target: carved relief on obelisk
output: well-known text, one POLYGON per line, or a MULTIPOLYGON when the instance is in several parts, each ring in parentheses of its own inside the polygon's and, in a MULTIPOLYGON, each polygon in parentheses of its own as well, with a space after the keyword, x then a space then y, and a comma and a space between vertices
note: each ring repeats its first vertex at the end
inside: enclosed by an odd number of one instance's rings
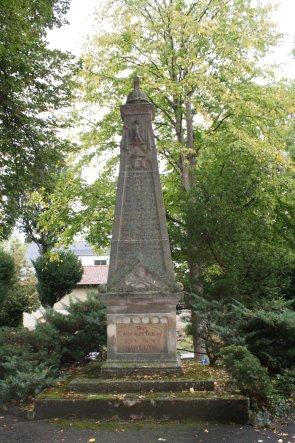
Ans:
POLYGON ((175 286, 165 214, 157 161, 157 157, 152 126, 152 120, 154 116, 154 107, 139 88, 138 80, 136 78, 133 92, 129 95, 126 105, 121 106, 121 113, 124 124, 123 133, 120 149, 120 164, 115 217, 112 238, 109 276, 108 283, 108 291, 169 290, 174 290, 175 286))

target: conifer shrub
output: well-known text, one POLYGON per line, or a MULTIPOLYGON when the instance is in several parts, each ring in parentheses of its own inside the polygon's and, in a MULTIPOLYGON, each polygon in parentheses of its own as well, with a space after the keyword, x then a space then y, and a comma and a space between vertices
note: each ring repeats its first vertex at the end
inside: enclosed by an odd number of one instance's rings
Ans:
POLYGON ((13 288, 9 291, 6 298, 4 302, 0 307, 0 323, 1 327, 21 327, 23 320, 23 313, 25 312, 30 313, 38 308, 40 304, 36 293, 32 293, 30 285, 26 284, 25 285, 15 284, 13 288))
POLYGON ((5 400, 9 400, 13 399, 23 401, 31 397, 36 395, 52 383, 59 375, 60 350, 57 331, 47 326, 45 334, 36 334, 35 332, 24 329, 4 328, 0 328, 0 397, 5 400))
MULTIPOLYGON (((105 308, 100 299, 96 291, 89 291, 86 301, 70 302, 69 308, 67 306, 68 316, 50 309, 46 316, 46 323, 54 328, 58 333, 61 350, 61 366, 66 366, 75 363, 81 363, 85 361, 90 353, 94 353, 99 354, 100 358, 103 358, 104 352, 104 348, 106 344, 106 323, 105 308)), ((35 331, 38 332, 39 325, 35 331)))
POLYGON ((9 292, 12 288, 14 284, 15 276, 15 266, 13 256, 5 252, 0 246, 0 306, 4 302, 9 292))
POLYGON ((90 352, 98 353, 102 358, 104 351, 104 347, 106 343, 106 332, 105 309, 96 292, 89 294, 85 302, 71 303, 68 309, 68 315, 63 314, 50 310, 45 317, 46 322, 38 324, 35 331, 29 331, 23 328, 0 328, 0 398, 7 400, 25 401, 29 398, 33 397, 57 380, 71 364, 79 364, 86 361, 90 352))
POLYGON ((268 374, 267 369, 262 366, 259 361, 245 346, 237 345, 231 345, 222 349, 221 353, 222 355, 222 360, 226 368, 229 372, 236 386, 242 394, 249 396, 251 403, 262 402, 267 402, 267 399, 271 396, 273 389, 271 380, 268 374))
POLYGON ((62 299, 65 295, 70 293, 81 279, 83 275, 83 268, 81 262, 73 252, 69 251, 66 252, 63 251, 54 253, 54 258, 47 254, 39 256, 33 263, 38 281, 37 288, 41 304, 45 307, 53 307, 55 303, 62 299))
POLYGON ((295 312, 289 308, 282 301, 278 300, 277 302, 268 303, 256 310, 245 310, 239 322, 239 333, 244 337, 245 343, 250 351, 257 357, 263 366, 267 367, 271 374, 279 374, 295 366, 295 312))

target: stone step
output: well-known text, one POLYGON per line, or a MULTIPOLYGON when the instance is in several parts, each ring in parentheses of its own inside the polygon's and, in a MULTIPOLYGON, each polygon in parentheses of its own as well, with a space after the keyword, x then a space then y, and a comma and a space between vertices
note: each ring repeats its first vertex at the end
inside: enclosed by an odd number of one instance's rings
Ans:
POLYGON ((129 392, 127 393, 144 392, 168 392, 191 391, 189 390, 198 391, 214 391, 214 380, 190 380, 192 379, 182 380, 147 380, 143 379, 137 380, 130 380, 126 379, 122 380, 112 379, 106 379, 102 380, 94 379, 73 379, 70 384, 70 391, 85 393, 85 392, 92 393, 122 393, 129 392))
POLYGON ((216 395, 207 393, 202 395, 191 394, 187 395, 182 394, 168 395, 165 393, 159 393, 151 395, 132 395, 128 394, 124 395, 87 395, 69 394, 69 398, 50 398, 43 394, 35 401, 35 419, 42 419, 65 418, 88 419, 118 420, 167 419, 176 420, 183 419, 223 421, 241 423, 246 423, 249 418, 249 402, 247 398, 240 396, 217 397, 216 395))

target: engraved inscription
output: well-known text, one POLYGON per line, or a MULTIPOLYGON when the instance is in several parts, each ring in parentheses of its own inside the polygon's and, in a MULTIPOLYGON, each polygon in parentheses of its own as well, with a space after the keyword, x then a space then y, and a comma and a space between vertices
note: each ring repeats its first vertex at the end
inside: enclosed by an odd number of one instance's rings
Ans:
POLYGON ((159 218, 157 208, 157 204, 154 187, 153 178, 153 173, 151 172, 142 173, 136 172, 126 174, 124 195, 124 199, 120 224, 120 240, 126 240, 130 239, 135 240, 139 239, 144 240, 160 238, 160 233, 159 218))
POLYGON ((128 325, 124 324, 116 324, 117 348, 117 353, 160 353, 167 352, 167 324, 132 324, 128 325))

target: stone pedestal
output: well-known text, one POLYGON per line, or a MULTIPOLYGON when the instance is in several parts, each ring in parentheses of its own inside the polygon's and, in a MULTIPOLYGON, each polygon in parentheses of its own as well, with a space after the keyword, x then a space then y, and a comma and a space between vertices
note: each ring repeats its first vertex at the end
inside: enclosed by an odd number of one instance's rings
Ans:
POLYGON ((112 295, 102 298, 107 308, 107 336, 108 358, 106 363, 102 366, 102 371, 108 373, 132 373, 137 372, 144 373, 181 372, 181 366, 176 354, 176 306, 182 294, 166 294, 162 296, 158 294, 148 294, 132 294, 132 296, 112 295))

